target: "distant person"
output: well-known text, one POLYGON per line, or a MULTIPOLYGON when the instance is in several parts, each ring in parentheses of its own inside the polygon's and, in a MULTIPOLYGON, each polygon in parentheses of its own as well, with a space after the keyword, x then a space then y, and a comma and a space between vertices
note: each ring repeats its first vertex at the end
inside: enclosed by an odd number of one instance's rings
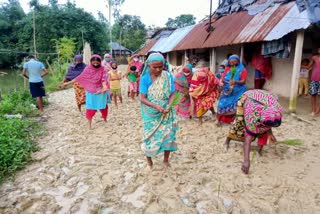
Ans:
POLYGON ((258 48, 254 54, 253 55, 251 62, 252 68, 253 66, 255 70, 255 74, 254 87, 256 89, 263 89, 263 88, 267 79, 268 81, 272 76, 272 68, 271 59, 272 58, 268 57, 267 58, 262 55, 261 54, 261 48, 258 48))
MULTIPOLYGON (((137 78, 137 90, 136 94, 138 97, 139 93, 139 88, 140 78, 142 71, 143 67, 143 63, 138 55, 133 55, 130 59, 127 69, 127 72, 130 72, 130 68, 133 66, 137 67, 136 68, 137 78)), ((128 85, 128 97, 130 97, 130 89, 128 85)))
POLYGON ((272 131, 272 127, 278 127, 281 125, 282 115, 282 108, 278 101, 278 97, 271 93, 263 90, 250 90, 245 92, 237 102, 237 115, 235 120, 231 127, 226 139, 225 144, 228 150, 231 139, 237 141, 244 142, 244 161, 241 169, 245 174, 249 174, 250 162, 250 146, 251 144, 257 137, 258 141, 257 143, 258 145, 257 151, 261 156, 263 147, 267 144, 268 138, 271 143, 275 143, 276 139, 272 131))
POLYGON ((222 65, 226 66, 225 67, 225 68, 229 66, 228 61, 229 57, 233 55, 232 53, 228 53, 226 57, 227 58, 223 60, 221 64, 222 65))
POLYGON ((317 49, 317 54, 313 56, 309 65, 310 66, 312 66, 311 82, 310 83, 309 89, 309 93, 312 97, 311 96, 311 101, 312 111, 311 115, 314 116, 320 113, 320 102, 317 108, 317 96, 320 95, 320 48, 317 49))
POLYGON ((81 74, 71 81, 63 83, 63 87, 77 82, 85 89, 86 93, 86 117, 88 120, 90 130, 92 127, 92 120, 97 111, 100 110, 102 119, 105 121, 107 120, 108 110, 109 92, 108 92, 110 88, 109 77, 106 72, 105 68, 101 64, 101 57, 98 55, 92 55, 90 61, 90 65, 87 66, 81 74))
MULTIPOLYGON (((69 67, 66 74, 59 87, 60 88, 62 87, 63 83, 71 81, 82 73, 86 66, 87 65, 83 62, 83 58, 82 55, 77 55, 74 57, 74 61, 69 67)), ((73 85, 74 93, 75 91, 75 97, 78 109, 81 113, 81 105, 85 104, 85 91, 81 85, 77 82, 76 81, 73 85)))
POLYGON ((110 53, 109 55, 108 53, 104 55, 104 59, 101 64, 102 64, 103 67, 105 67, 107 71, 111 70, 111 64, 113 60, 112 61, 112 57, 110 53))
POLYGON ((193 74, 192 72, 192 68, 193 68, 191 64, 186 64, 184 67, 175 74, 174 79, 175 90, 181 93, 182 97, 178 104, 175 108, 177 113, 180 117, 186 118, 190 118, 191 116, 191 98, 189 93, 189 89, 191 84, 193 74))
POLYGON ((137 69, 136 66, 131 66, 129 71, 126 75, 128 79, 129 83, 129 93, 132 100, 134 100, 135 94, 136 96, 138 86, 137 84, 137 80, 139 75, 136 70, 137 69))
POLYGON ((309 66, 310 60, 308 59, 303 59, 301 63, 301 66, 299 76, 299 83, 298 94, 300 97, 303 93, 303 91, 306 98, 308 96, 309 86, 309 74, 310 70, 311 70, 309 66))
POLYGON ((202 118, 205 113, 209 110, 211 111, 213 116, 215 113, 214 108, 214 104, 216 100, 219 96, 218 86, 220 82, 218 78, 216 78, 214 74, 208 68, 204 67, 202 67, 197 70, 193 75, 190 86, 189 93, 191 97, 193 106, 193 115, 198 118, 199 118, 199 124, 202 124, 202 118))
POLYGON ((24 63, 23 68, 22 75, 27 78, 29 79, 29 85, 31 94, 33 98, 36 98, 37 103, 37 107, 38 107, 40 112, 43 113, 44 109, 43 108, 43 99, 42 97, 46 96, 45 89, 42 76, 43 77, 48 74, 48 72, 45 67, 43 63, 35 59, 35 57, 31 56, 30 56, 28 62, 24 63), (42 74, 40 73, 43 72, 42 74))
POLYGON ((215 76, 219 79, 221 79, 225 70, 225 65, 221 64, 218 69, 219 70, 215 72, 215 76))
POLYGON ((246 69, 240 60, 239 56, 233 55, 229 57, 228 65, 229 63, 230 67, 227 67, 222 79, 223 85, 223 89, 221 93, 218 105, 217 117, 219 126, 222 123, 232 123, 236 114, 237 101, 247 89, 246 85, 247 73, 246 69))
POLYGON ((118 106, 117 103, 117 98, 119 98, 121 105, 122 103, 121 85, 121 71, 118 70, 118 67, 116 62, 112 62, 111 66, 111 70, 109 71, 110 79, 110 87, 112 100, 114 100, 114 103, 116 107, 118 106))

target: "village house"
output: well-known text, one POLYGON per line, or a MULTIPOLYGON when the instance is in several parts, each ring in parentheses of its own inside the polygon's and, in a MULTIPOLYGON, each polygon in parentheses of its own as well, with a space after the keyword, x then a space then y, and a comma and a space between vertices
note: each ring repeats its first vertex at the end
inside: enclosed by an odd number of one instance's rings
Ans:
POLYGON ((247 64, 248 74, 247 84, 249 88, 253 88, 254 78, 254 69, 249 62, 254 50, 258 48, 262 49, 261 54, 267 57, 271 57, 273 74, 271 79, 266 83, 265 88, 283 97, 290 98, 289 109, 294 112, 296 111, 297 101, 298 76, 300 68, 301 59, 306 58, 310 59, 320 45, 320 1, 310 0, 306 1, 298 0, 233 0, 231 1, 223 1, 215 12, 211 14, 211 18, 205 20, 195 25, 173 30, 170 35, 152 37, 138 53, 145 56, 148 51, 160 51, 167 54, 167 60, 173 65, 183 65, 188 57, 195 55, 208 62, 212 71, 216 70, 218 65, 225 59, 228 53, 238 54, 241 58, 247 64))

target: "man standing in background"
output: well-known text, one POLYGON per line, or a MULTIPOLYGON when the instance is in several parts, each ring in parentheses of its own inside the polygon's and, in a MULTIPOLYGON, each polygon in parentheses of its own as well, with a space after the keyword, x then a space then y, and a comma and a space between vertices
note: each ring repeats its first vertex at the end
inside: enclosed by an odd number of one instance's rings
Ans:
POLYGON ((42 97, 46 95, 43 81, 42 77, 48 74, 48 72, 45 67, 43 63, 36 60, 34 56, 30 56, 28 62, 24 63, 23 68, 22 75, 28 79, 29 79, 29 86, 31 94, 33 98, 36 98, 37 104, 38 107, 41 113, 43 112, 43 101, 42 97), (44 72, 41 74, 42 70, 44 72))

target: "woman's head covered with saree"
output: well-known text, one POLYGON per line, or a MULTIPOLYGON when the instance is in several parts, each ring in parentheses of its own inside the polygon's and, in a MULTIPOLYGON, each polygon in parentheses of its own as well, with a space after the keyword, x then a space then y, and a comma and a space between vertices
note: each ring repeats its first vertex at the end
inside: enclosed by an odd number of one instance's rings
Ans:
POLYGON ((103 66, 101 66, 101 58, 99 55, 95 54, 91 56, 90 63, 78 77, 76 77, 76 81, 87 91, 91 93, 95 93, 101 89, 102 87, 102 82, 106 80, 106 74, 105 70, 103 66))
POLYGON ((82 55, 75 55, 74 57, 74 61, 69 67, 67 72, 65 76, 65 78, 69 80, 73 80, 75 78, 80 75, 86 66, 87 65, 83 63, 83 59, 82 55))
POLYGON ((246 127, 247 132, 254 134, 262 134, 268 130, 273 127, 277 127, 281 125, 282 115, 282 108, 278 101, 278 97, 272 93, 262 90, 250 90, 243 94, 247 97, 244 103, 244 116, 246 127))
POLYGON ((228 62, 230 66, 237 65, 240 63, 240 59, 239 56, 234 54, 235 55, 231 55, 228 59, 228 62))
POLYGON ((185 76, 190 76, 188 75, 192 74, 192 68, 193 68, 191 64, 189 63, 190 64, 186 64, 182 69, 183 72, 185 76))
POLYGON ((148 72, 155 72, 161 74, 165 60, 162 54, 158 53, 151 53, 148 58, 147 57, 146 64, 148 66, 144 66, 144 68, 142 74, 143 75, 144 75, 148 72))

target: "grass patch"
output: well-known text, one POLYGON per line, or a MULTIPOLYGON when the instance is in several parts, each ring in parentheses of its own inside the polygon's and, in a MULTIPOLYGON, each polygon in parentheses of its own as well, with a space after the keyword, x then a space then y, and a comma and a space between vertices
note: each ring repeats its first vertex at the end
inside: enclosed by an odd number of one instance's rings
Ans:
MULTIPOLYGON (((36 100, 32 98, 28 90, 21 90, 19 91, 11 92, 11 93, 4 95, 3 94, 3 99, 0 103, 0 116, 6 114, 20 114, 24 116, 30 117, 31 116, 37 116, 39 113, 36 107, 36 100)), ((46 98, 44 98, 44 105, 45 105, 49 104, 46 98)))
POLYGON ((299 139, 288 139, 290 140, 278 141, 277 144, 282 144, 292 146, 298 146, 303 145, 303 141, 299 139))
POLYGON ((31 153, 37 150, 37 147, 35 143, 35 137, 39 135, 41 130, 39 125, 35 122, 30 120, 24 119, 19 119, 15 118, 7 119, 1 116, 0 117, 0 184, 6 176, 12 176, 15 171, 20 169, 24 167, 27 162, 31 160, 31 153))
MULTIPOLYGON (((35 141, 36 137, 40 135, 43 129, 38 123, 33 120, 30 120, 30 117, 39 115, 35 99, 33 99, 28 90, 21 90, 4 95, 0 103, 0 183, 2 183, 4 179, 9 176, 13 176, 14 172, 24 167, 31 159, 31 153, 37 150, 36 142, 35 141), (6 118, 5 114, 12 115, 20 114, 22 118, 6 118)), ((46 100, 45 105, 48 104, 46 100)))

